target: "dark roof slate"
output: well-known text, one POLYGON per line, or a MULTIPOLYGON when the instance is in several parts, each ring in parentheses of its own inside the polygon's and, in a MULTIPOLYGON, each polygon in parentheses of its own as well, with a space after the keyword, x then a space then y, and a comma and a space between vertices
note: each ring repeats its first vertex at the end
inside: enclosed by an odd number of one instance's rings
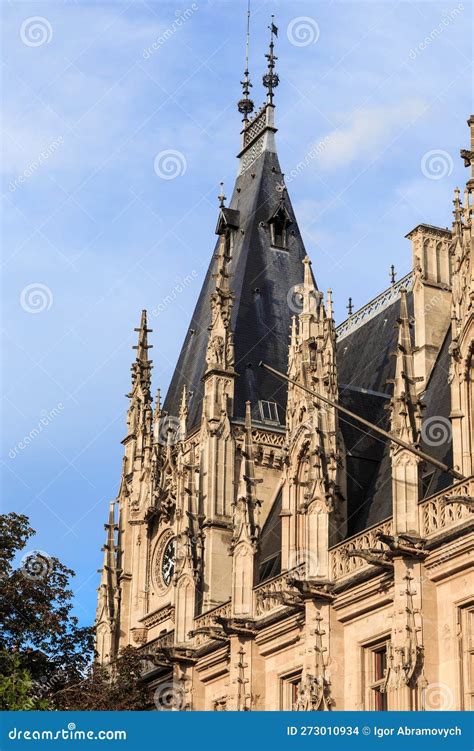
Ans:
MULTIPOLYGON (((284 384, 258 366, 260 359, 286 373, 287 367, 289 332, 292 311, 288 303, 288 291, 303 280, 303 259, 306 253, 289 197, 284 195, 285 206, 292 220, 288 235, 287 250, 276 250, 271 247, 269 228, 266 223, 278 206, 281 194, 276 187, 282 184, 283 178, 277 155, 270 151, 264 151, 251 167, 238 176, 229 208, 234 212, 239 211, 239 230, 235 233, 230 268, 230 284, 235 297, 232 315, 235 349, 235 368, 237 372, 234 411, 234 417, 244 418, 246 400, 251 401, 254 418, 259 419, 257 406, 259 400, 272 400, 278 403, 280 423, 285 423, 286 389, 284 384)), ((168 414, 177 415, 184 383, 191 394, 188 423, 189 430, 198 425, 201 414, 203 391, 202 377, 205 371, 205 359, 210 319, 210 296, 214 289, 213 273, 216 261, 214 253, 175 369, 163 407, 168 414)))

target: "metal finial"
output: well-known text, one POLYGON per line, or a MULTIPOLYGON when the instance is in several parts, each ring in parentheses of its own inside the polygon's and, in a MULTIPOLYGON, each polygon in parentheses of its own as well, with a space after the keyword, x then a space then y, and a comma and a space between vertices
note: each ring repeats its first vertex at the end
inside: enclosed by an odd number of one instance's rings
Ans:
POLYGON ((278 29, 274 23, 274 14, 271 18, 271 23, 269 27, 270 31, 270 37, 269 52, 265 56, 268 61, 268 72, 263 77, 263 84, 268 90, 267 100, 269 104, 273 104, 273 89, 277 87, 279 83, 279 76, 274 72, 275 62, 278 58, 274 54, 274 37, 278 37, 278 29))
POLYGON ((391 284, 394 285, 396 281, 396 273, 395 266, 392 264, 390 268, 390 276, 391 284))
POLYGON ((220 208, 224 208, 225 207, 225 203, 226 197, 224 193, 224 183, 220 181, 221 192, 218 196, 218 200, 220 201, 220 208))
POLYGON ((243 121, 247 123, 249 114, 254 110, 254 104, 249 95, 252 85, 249 76, 249 51, 250 29, 250 0, 248 0, 247 17, 246 48, 246 63, 244 73, 244 78, 241 82, 243 89, 243 98, 238 103, 238 110, 243 116, 243 121))
POLYGON ((349 297, 348 304, 346 307, 350 316, 352 316, 353 312, 353 304, 352 297, 349 297))

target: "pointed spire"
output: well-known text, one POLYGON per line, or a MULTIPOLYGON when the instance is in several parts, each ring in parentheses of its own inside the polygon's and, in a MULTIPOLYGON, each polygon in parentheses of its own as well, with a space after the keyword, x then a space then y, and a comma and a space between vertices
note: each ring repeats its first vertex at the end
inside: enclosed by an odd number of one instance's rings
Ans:
POLYGON ((117 568, 115 540, 115 532, 117 528, 115 521, 115 503, 113 500, 109 506, 109 511, 108 522, 104 526, 106 530, 106 542, 102 549, 104 553, 103 565, 101 575, 100 591, 102 600, 101 605, 106 608, 104 615, 110 624, 113 620, 115 615, 114 610, 117 568))
POLYGON ((291 329, 290 342, 290 346, 292 350, 296 348, 297 346, 297 320, 295 314, 293 317, 292 315, 291 329))
POLYGON ((230 289, 228 265, 231 259, 228 233, 224 232, 220 237, 217 259, 217 269, 213 277, 215 281, 215 290, 211 295, 211 323, 209 329, 209 337, 206 356, 208 366, 206 373, 216 369, 229 371, 233 373, 234 357, 233 337, 230 325, 230 321, 233 302, 233 295, 230 289))
POLYGON ((463 149, 460 151, 460 155, 464 162, 465 167, 471 167, 471 181, 474 181, 474 115, 471 115, 467 122, 470 129, 470 149, 463 149))
MULTIPOLYGON (((302 292, 302 311, 300 315, 300 319, 304 316, 314 315, 318 313, 319 306, 322 296, 318 291, 312 271, 312 266, 310 258, 307 255, 303 260, 304 270, 302 292)), ((304 330, 303 334, 306 338, 306 333, 304 330)))
POLYGON ((243 98, 238 103, 238 110, 243 116, 243 121, 245 125, 248 121, 248 117, 254 108, 254 104, 250 97, 250 89, 252 86, 249 76, 249 52, 250 30, 250 0, 248 0, 247 19, 246 48, 246 62, 244 74, 244 78, 241 82, 243 89, 243 98))
POLYGON ((219 195, 218 194, 219 205, 220 209, 225 208, 226 195, 224 193, 224 183, 220 182, 221 191, 219 195))
POLYGON ((328 289, 327 292, 327 297, 326 308, 327 318, 331 320, 332 318, 333 320, 333 304, 332 293, 332 289, 328 289))
POLYGON ((269 27, 270 31, 270 38, 269 51, 265 56, 268 62, 267 66, 268 70, 266 74, 263 77, 263 84, 267 91, 267 102, 269 105, 273 105, 273 90, 279 85, 279 76, 274 72, 275 62, 278 58, 274 54, 274 37, 277 37, 278 33, 278 29, 274 23, 274 15, 272 15, 271 23, 269 27))
POLYGON ((233 547, 244 538, 256 545, 259 533, 259 528, 256 516, 260 503, 256 498, 255 487, 260 481, 255 479, 254 454, 252 431, 251 404, 247 400, 245 415, 245 428, 236 501, 234 503, 234 522, 233 547))
POLYGON ((309 289, 314 289, 315 285, 311 267, 312 266, 310 258, 306 256, 303 261, 304 267, 304 285, 309 289))
POLYGON ((417 395, 414 361, 414 351, 411 334, 411 324, 408 309, 407 289, 401 289, 398 342, 396 369, 394 381, 394 391, 391 404, 392 412, 392 430, 401 438, 415 445, 419 442, 421 426, 421 404, 417 395))
POLYGON ((184 384, 182 394, 180 409, 179 417, 180 423, 180 435, 179 437, 181 441, 185 439, 187 430, 188 405, 188 401, 186 384, 184 384))
POLYGON ((151 385, 151 374, 152 362, 148 356, 148 351, 153 345, 148 344, 148 334, 153 331, 147 327, 147 313, 145 309, 142 311, 140 327, 133 329, 139 334, 138 339, 138 344, 132 348, 137 350, 137 357, 131 368, 132 372, 132 395, 138 386, 141 388, 144 397, 146 401, 151 401, 150 387, 151 385))

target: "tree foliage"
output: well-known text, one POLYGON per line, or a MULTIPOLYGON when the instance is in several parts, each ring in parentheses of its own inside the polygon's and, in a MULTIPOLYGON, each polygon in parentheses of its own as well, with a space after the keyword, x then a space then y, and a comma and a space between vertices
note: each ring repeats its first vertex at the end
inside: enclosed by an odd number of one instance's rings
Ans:
POLYGON ((27 552, 16 566, 16 560, 34 533, 26 516, 10 513, 0 516, 0 677, 0 709, 53 709, 86 710, 145 709, 147 704, 147 693, 140 679, 143 661, 137 650, 130 647, 124 650, 111 669, 107 669, 94 662, 94 628, 81 627, 73 613, 73 594, 70 585, 74 572, 56 559, 38 551, 27 552))
POLYGON ((93 657, 93 629, 79 626, 77 618, 72 614, 73 605, 70 579, 74 576, 74 572, 62 564, 58 559, 34 550, 24 555, 18 566, 14 566, 15 557, 23 550, 34 533, 26 516, 12 513, 0 516, 0 650, 7 655, 15 654, 19 661, 19 668, 28 672, 33 682, 44 684, 46 691, 82 677, 93 657))
POLYGON ((107 668, 95 663, 84 680, 61 691, 55 697, 55 704, 58 709, 69 710, 121 710, 126 711, 147 709, 150 702, 149 691, 141 680, 144 659, 137 650, 132 647, 126 647, 113 665, 107 668))

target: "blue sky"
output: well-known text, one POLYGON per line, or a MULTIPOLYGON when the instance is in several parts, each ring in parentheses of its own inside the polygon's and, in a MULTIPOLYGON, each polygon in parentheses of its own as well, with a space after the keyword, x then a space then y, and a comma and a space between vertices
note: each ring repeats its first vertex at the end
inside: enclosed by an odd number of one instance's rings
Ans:
MULTIPOLYGON (((166 389, 213 247, 220 180, 230 195, 237 167, 240 121, 236 108, 243 68, 246 2, 241 0, 66 2, 6 2, 2 2, 4 126, 2 170, 3 184, 3 509, 27 513, 38 533, 31 547, 59 557, 78 573, 74 584, 77 614, 85 624, 93 620, 108 501, 117 494, 133 345, 142 307, 151 311, 155 387, 166 389), (177 152, 178 175, 172 180, 160 176, 160 153, 177 152)), ((388 285, 389 266, 394 263, 400 275, 410 270, 410 246, 404 235, 420 222, 450 227, 453 189, 467 180, 458 152, 468 146, 467 117, 471 114, 472 6, 467 2, 280 2, 253 0, 250 64, 255 104, 263 101, 261 82, 271 13, 279 28, 277 69, 281 80, 276 96, 277 143, 281 164, 319 287, 333 289, 337 319, 343 320, 349 295, 358 308, 388 285), (321 142, 315 159, 306 157, 321 142)))

